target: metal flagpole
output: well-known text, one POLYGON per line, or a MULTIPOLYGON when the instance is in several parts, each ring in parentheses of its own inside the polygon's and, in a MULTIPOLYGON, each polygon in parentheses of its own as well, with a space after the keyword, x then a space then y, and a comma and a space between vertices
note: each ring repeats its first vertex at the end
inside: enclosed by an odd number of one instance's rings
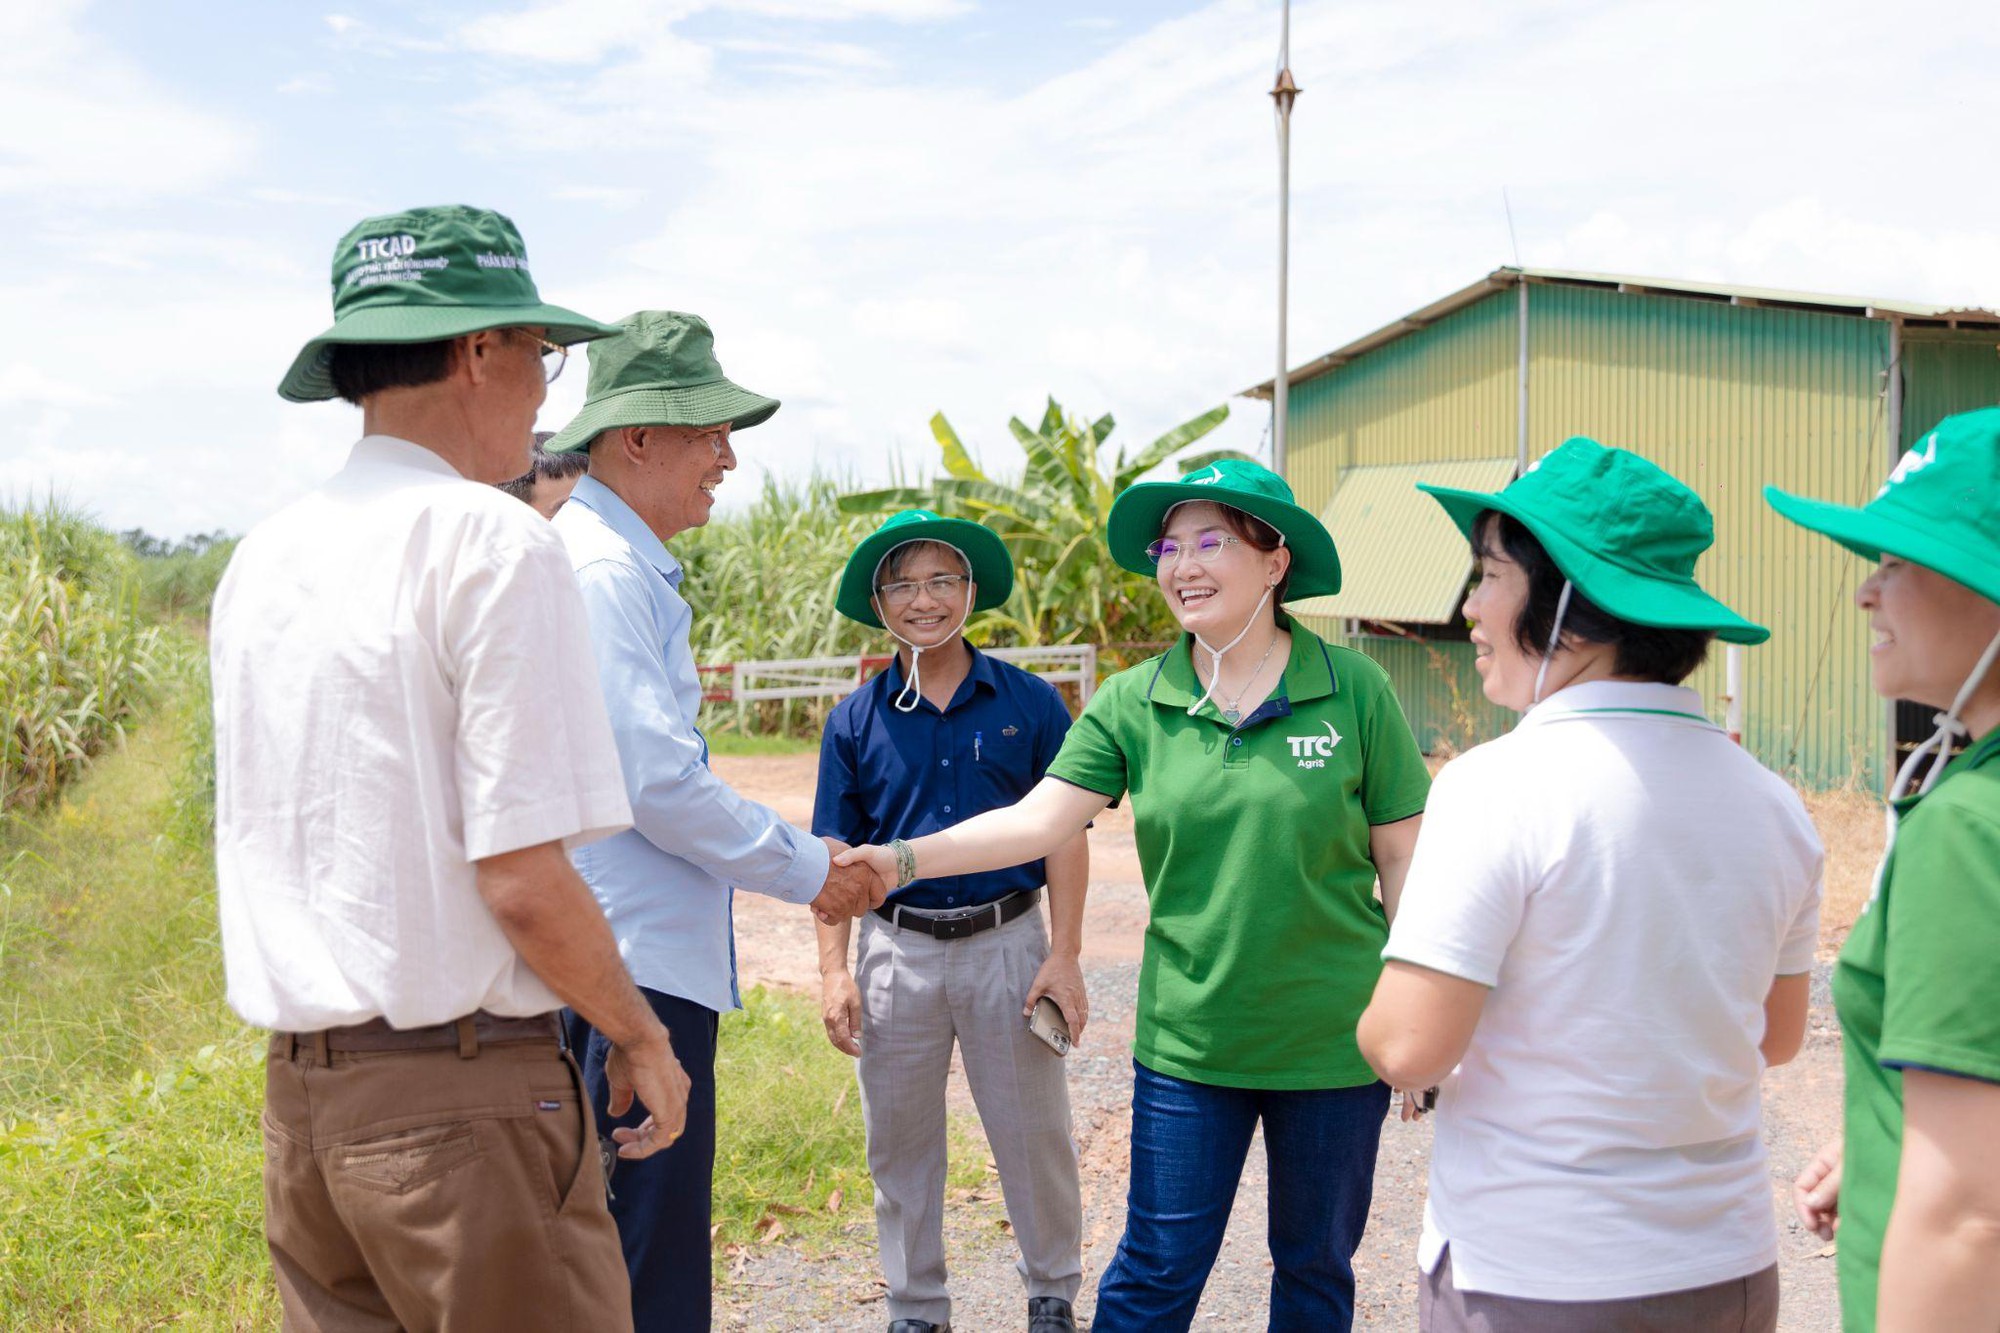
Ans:
POLYGON ((1293 104, 1300 91, 1289 67, 1289 0, 1284 0, 1281 36, 1280 66, 1271 94, 1277 106, 1279 161, 1278 295, 1277 304, 1277 370, 1273 385, 1272 468, 1282 476, 1286 465, 1288 395, 1287 369, 1289 162, 1289 125, 1293 104))

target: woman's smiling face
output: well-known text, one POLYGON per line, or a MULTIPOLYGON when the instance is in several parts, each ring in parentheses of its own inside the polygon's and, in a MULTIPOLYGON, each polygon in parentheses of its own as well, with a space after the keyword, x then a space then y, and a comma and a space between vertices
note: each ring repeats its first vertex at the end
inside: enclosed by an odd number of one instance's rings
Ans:
POLYGON ((1524 651, 1517 642, 1516 627, 1530 597, 1527 572, 1507 555, 1493 529, 1498 521, 1489 517, 1479 527, 1477 580, 1462 609, 1471 626, 1470 637, 1475 653, 1475 665, 1488 701, 1513 711, 1524 712, 1534 703, 1534 687, 1542 660, 1524 651))
MULTIPOLYGON (((1874 637, 1869 652, 1874 688, 1885 698, 1904 699, 1935 708, 1947 708, 2000 628, 2000 605, 1933 570, 1885 553, 1876 569, 1857 591, 1855 602, 1867 614, 1874 637)), ((1983 706, 1968 707, 1971 718, 1984 718, 2000 694, 2000 669, 1988 677, 1977 697, 1983 706)))
POLYGON ((1283 548, 1269 552, 1261 551, 1237 534, 1220 505, 1207 502, 1185 502, 1170 511, 1159 538, 1176 552, 1162 555, 1155 568, 1160 589, 1181 628, 1217 646, 1235 637, 1247 624, 1258 603, 1289 567, 1290 553, 1283 548))

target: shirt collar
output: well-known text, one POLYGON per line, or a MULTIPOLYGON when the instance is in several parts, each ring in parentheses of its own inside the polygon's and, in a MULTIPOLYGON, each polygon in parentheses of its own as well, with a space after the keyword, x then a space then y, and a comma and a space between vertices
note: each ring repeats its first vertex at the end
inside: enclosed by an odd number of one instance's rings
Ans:
POLYGON ((436 452, 420 444, 390 435, 372 434, 359 439, 350 452, 349 466, 361 465, 398 467, 461 480, 466 479, 452 465, 436 452))
MULTIPOLYGON (((922 706, 932 707, 934 711, 944 712, 969 700, 969 690, 982 687, 989 693, 998 693, 999 685, 994 659, 981 652, 968 640, 964 644, 971 657, 971 664, 966 677, 960 684, 946 710, 937 710, 927 699, 921 701, 922 706)), ((899 655, 894 655, 883 674, 882 678, 891 698, 901 691, 905 683, 899 655)))
POLYGON ((1644 716, 1678 714, 1709 722, 1701 695, 1691 688, 1657 682, 1595 680, 1569 685, 1530 708, 1517 723, 1517 730, 1552 722, 1611 712, 1636 713, 1644 716))
MULTIPOLYGON (((1320 638, 1295 620, 1288 626, 1293 638, 1281 681, 1273 697, 1281 695, 1295 704, 1338 694, 1338 680, 1325 645, 1320 638)), ((1148 699, 1157 705, 1187 708, 1199 697, 1200 687, 1193 661, 1194 638, 1184 632, 1177 643, 1165 654, 1148 690, 1148 699)))
MULTIPOLYGON (((2000 726, 1968 745, 1965 750, 1952 759, 1930 789, 1934 792, 1958 772, 1979 768, 2000 759, 2000 726)), ((1906 814, 1928 793, 1914 791, 1893 803, 1898 816, 1906 814)))
POLYGON ((646 559, 674 586, 678 587, 683 572, 682 567, 660 540, 622 497, 594 477, 586 475, 579 478, 567 504, 581 504, 646 559))

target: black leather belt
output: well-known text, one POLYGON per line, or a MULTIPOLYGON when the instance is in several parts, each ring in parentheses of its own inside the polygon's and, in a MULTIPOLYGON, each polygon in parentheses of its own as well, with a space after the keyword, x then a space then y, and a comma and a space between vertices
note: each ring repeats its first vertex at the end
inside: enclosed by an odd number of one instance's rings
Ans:
POLYGON ((1034 909, 1039 904, 1041 889, 1034 889, 1017 893, 991 903, 962 911, 939 914, 927 914, 897 905, 887 905, 873 909, 874 914, 900 929, 910 929, 946 941, 966 938, 1007 923, 1034 909))

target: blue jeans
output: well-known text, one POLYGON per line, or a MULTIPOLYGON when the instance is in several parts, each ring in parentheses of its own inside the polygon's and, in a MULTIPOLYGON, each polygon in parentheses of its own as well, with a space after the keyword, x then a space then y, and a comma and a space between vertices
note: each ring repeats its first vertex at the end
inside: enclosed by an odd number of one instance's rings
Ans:
MULTIPOLYGON (((617 1225, 631 1286, 634 1328, 652 1333, 707 1333, 711 1324, 711 1191, 716 1139, 714 1071, 718 1014, 691 1001, 641 987, 641 993, 668 1029, 674 1052, 691 1081, 685 1132, 673 1145, 639 1161, 618 1160, 612 1171, 610 1211, 617 1225)), ((623 1117, 609 1116, 608 1039, 576 1014, 565 1010, 567 1039, 582 1071, 600 1135, 609 1135, 613 1128, 638 1126, 649 1113, 637 1100, 623 1117)))
POLYGON ((1269 1091, 1205 1085, 1161 1074, 1135 1062, 1131 1166, 1126 1231, 1102 1278, 1092 1327, 1095 1333, 1161 1333, 1188 1328, 1222 1241, 1254 1129, 1263 1122, 1269 1178, 1268 1233, 1273 1266, 1269 1329, 1326 1332, 1352 1326, 1354 1283, 1351 1261, 1366 1226, 1381 1128, 1388 1109, 1389 1090, 1383 1083, 1324 1090, 1269 1091))

